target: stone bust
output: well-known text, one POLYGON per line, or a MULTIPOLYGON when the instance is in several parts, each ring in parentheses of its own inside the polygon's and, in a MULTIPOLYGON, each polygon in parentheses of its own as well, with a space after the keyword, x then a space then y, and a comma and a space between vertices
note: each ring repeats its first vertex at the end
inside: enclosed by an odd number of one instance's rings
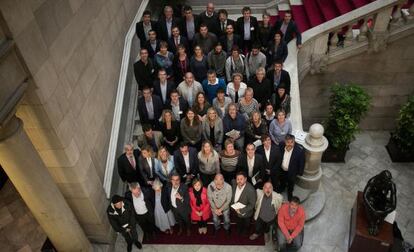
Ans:
POLYGON ((379 234, 379 229, 383 222, 385 217, 390 213, 395 210, 396 206, 396 188, 395 184, 392 180, 392 175, 389 170, 385 170, 380 173, 369 180, 364 190, 363 196, 364 198, 364 203, 368 219, 369 224, 368 228, 369 234, 375 236, 379 234))

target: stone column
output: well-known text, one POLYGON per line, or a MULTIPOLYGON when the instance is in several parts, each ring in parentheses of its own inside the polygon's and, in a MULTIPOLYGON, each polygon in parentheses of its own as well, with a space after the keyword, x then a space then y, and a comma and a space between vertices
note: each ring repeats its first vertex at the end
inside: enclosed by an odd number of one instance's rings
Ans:
POLYGON ((324 132, 324 127, 320 124, 316 123, 311 126, 303 144, 303 146, 305 149, 306 156, 306 160, 304 172, 303 176, 299 177, 298 185, 303 188, 310 190, 314 192, 318 190, 322 176, 322 171, 320 165, 323 152, 327 149, 328 145, 328 140, 323 136, 324 132))
POLYGON ((92 247, 89 241, 86 237, 81 227, 42 161, 23 128, 23 122, 13 114, 9 120, 1 122, 0 127, 0 160, 5 171, 30 210, 58 251, 92 251, 92 247))

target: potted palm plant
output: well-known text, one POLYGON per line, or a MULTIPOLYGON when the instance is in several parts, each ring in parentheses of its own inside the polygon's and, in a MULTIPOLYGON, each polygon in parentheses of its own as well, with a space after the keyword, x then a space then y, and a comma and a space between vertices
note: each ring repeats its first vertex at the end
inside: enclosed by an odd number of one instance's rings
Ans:
POLYGON ((331 88, 331 93, 329 105, 330 105, 328 118, 324 121, 325 131, 325 135, 329 142, 329 146, 322 157, 322 161, 327 162, 345 162, 345 156, 350 144, 359 130, 359 123, 368 110, 370 105, 371 98, 364 89, 354 84, 343 85, 336 83, 331 88))
POLYGON ((392 161, 395 162, 414 162, 414 95, 408 98, 408 102, 400 109, 397 121, 397 125, 396 130, 392 133, 389 141, 386 147, 392 161))

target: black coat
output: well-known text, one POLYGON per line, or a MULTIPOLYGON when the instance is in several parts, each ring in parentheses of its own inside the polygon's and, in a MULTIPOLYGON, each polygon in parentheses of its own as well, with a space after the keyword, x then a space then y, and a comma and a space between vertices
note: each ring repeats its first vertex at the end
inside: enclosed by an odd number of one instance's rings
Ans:
MULTIPOLYGON (((169 51, 173 53, 174 55, 175 56, 177 52, 177 46, 179 45, 175 45, 175 41, 173 37, 171 37, 170 39, 169 37, 168 43, 169 51)), ((186 51, 188 54, 190 49, 189 44, 187 38, 181 35, 180 34, 180 39, 179 44, 183 45, 186 49, 186 51)))
MULTIPOLYGON (((185 117, 186 111, 187 111, 189 107, 188 103, 183 97, 179 97, 179 106, 180 110, 182 113, 180 115, 180 119, 183 119, 185 117)), ((165 108, 168 109, 172 110, 172 107, 170 99, 169 99, 165 105, 165 108)))
MULTIPOLYGON (((150 188, 141 187, 141 192, 142 194, 143 192, 145 205, 147 209, 150 216, 154 216, 155 202, 155 191, 150 188)), ((133 203, 132 195, 131 191, 127 190, 129 191, 125 192, 125 196, 124 198, 131 204, 132 208, 134 208, 133 203)))
POLYGON ((278 46, 276 54, 275 52, 275 48, 276 46, 274 42, 269 43, 266 53, 267 61, 268 67, 276 61, 280 61, 284 62, 286 59, 288 55, 288 50, 287 45, 283 40, 278 46))
MULTIPOLYGON (((224 51, 230 55, 231 55, 231 49, 233 48, 228 48, 227 45, 227 37, 226 35, 222 35, 219 40, 222 46, 223 50, 224 51)), ((238 46, 241 51, 242 48, 243 42, 241 38, 238 34, 233 34, 233 46, 236 45, 238 46)))
POLYGON ((135 160, 136 168, 134 169, 130 163, 125 153, 123 153, 120 157, 119 156, 117 161, 118 169, 118 173, 122 181, 130 183, 131 182, 141 182, 142 180, 141 174, 139 172, 139 166, 138 162, 140 154, 140 152, 137 148, 133 152, 133 153, 135 160))
MULTIPOLYGON (((151 123, 151 122, 148 117, 148 112, 145 104, 145 100, 143 96, 138 99, 138 111, 140 118, 141 123, 151 123)), ((163 104, 161 98, 155 95, 152 95, 152 100, 154 111, 154 120, 157 121, 161 116, 163 108, 163 104)))
MULTIPOLYGON (((250 41, 254 41, 252 42, 258 41, 259 36, 258 38, 259 28, 257 18, 253 16, 250 17, 250 22, 251 36, 250 41)), ((244 17, 239 17, 236 22, 236 33, 240 35, 242 42, 244 39, 244 17)))
POLYGON ((135 212, 131 204, 126 200, 124 200, 123 210, 120 215, 118 213, 113 205, 114 204, 110 204, 107 209, 107 215, 110 223, 112 227, 115 231, 126 235, 126 228, 133 229, 135 229, 136 225, 135 212), (125 224, 128 224, 128 226, 124 227, 125 224))
POLYGON ((252 88, 254 93, 254 97, 261 105, 261 110, 264 110, 265 108, 266 103, 270 101, 273 91, 273 85, 269 79, 265 78, 263 79, 261 83, 259 83, 256 77, 257 76, 252 76, 252 77, 247 84, 247 86, 252 88))
MULTIPOLYGON (((176 171, 180 174, 182 181, 186 181, 185 180, 184 176, 188 173, 186 173, 186 168, 184 159, 179 149, 174 152, 174 162, 176 171)), ((193 147, 189 147, 189 154, 190 174, 191 174, 195 176, 199 173, 199 163, 197 150, 193 147)))
MULTIPOLYGON (((160 41, 158 38, 156 41, 156 48, 154 51, 150 43, 150 41, 146 41, 144 44, 144 48, 146 48, 148 52, 149 56, 149 57, 153 59, 156 54, 160 49, 160 41)), ((155 67, 155 64, 154 65, 155 67)))
MULTIPOLYGON (((194 18, 194 35, 199 32, 199 27, 201 23, 200 24, 200 19, 198 15, 193 14, 194 18)), ((182 35, 186 37, 188 40, 188 33, 186 25, 186 21, 184 18, 181 23, 181 28, 180 30, 182 35)))
POLYGON ((151 158, 152 168, 150 170, 150 166, 148 164, 147 160, 141 156, 140 156, 138 161, 139 167, 139 171, 141 175, 142 181, 141 186, 149 186, 148 183, 148 181, 154 181, 157 176, 155 170, 155 158, 151 158), (152 172, 152 177, 151 175, 152 172))
MULTIPOLYGON (((259 180, 263 181, 265 173, 263 157, 259 154, 255 152, 255 158, 254 162, 253 171, 252 173, 254 177, 258 172, 258 174, 256 177, 257 185, 256 183, 255 188, 257 188, 263 185, 263 183, 259 183, 259 180)), ((236 170, 238 172, 243 171, 246 175, 248 179, 249 183, 252 183, 251 177, 249 177, 248 172, 248 166, 247 155, 243 154, 238 157, 238 160, 236 170)))
POLYGON ((235 21, 231 19, 227 19, 227 22, 225 28, 224 26, 224 30, 222 30, 222 26, 220 20, 218 21, 219 29, 220 29, 219 36, 220 37, 226 34, 226 26, 231 24, 233 27, 233 29, 236 29, 236 23, 235 21))
MULTIPOLYGON (((143 25, 143 21, 141 21, 136 24, 136 33, 137 37, 140 39, 140 45, 143 46, 145 44, 146 40, 146 38, 143 25)), ((151 29, 155 31, 157 31, 157 22, 153 21, 149 21, 151 22, 151 29)))
POLYGON ((217 37, 220 33, 220 29, 218 19, 218 15, 215 11, 212 17, 209 17, 207 16, 205 11, 199 14, 200 24, 206 24, 208 28, 208 31, 215 34, 217 37))
MULTIPOLYGON (((296 44, 298 45, 302 43, 301 38, 302 40, 301 35, 295 22, 291 20, 288 25, 286 31, 286 32, 283 37, 283 39, 286 43, 287 44, 294 38, 296 37, 296 44)), ((282 27, 283 20, 279 20, 275 25, 271 33, 271 38, 274 38, 274 34, 279 31, 280 31, 281 25, 282 27)))
MULTIPOLYGON (((305 163, 305 152, 302 146, 296 143, 295 143, 288 167, 288 177, 293 178, 294 178, 299 175, 303 175, 305 163)), ((286 144, 282 143, 279 146, 281 151, 282 161, 284 155, 285 149, 285 145, 286 144)))
MULTIPOLYGON (((291 82, 290 76, 288 72, 286 70, 282 69, 281 73, 280 82, 285 84, 286 93, 289 94, 290 94, 291 82)), ((271 82, 273 90, 273 92, 277 92, 278 91, 274 89, 274 83, 275 71, 273 68, 272 70, 268 71, 266 75, 266 79, 267 77, 271 82)))
MULTIPOLYGON (((282 161, 282 156, 280 150, 278 146, 272 143, 270 151, 269 160, 267 160, 265 153, 264 146, 262 145, 257 148, 256 152, 261 155, 263 156, 263 160, 265 172, 268 178, 270 175, 270 177, 272 181, 272 184, 276 182, 275 180, 276 180, 282 161)), ((275 183, 274 186, 276 185, 275 183)))
MULTIPOLYGON (((190 205, 189 198, 189 194, 187 186, 185 184, 181 183, 180 188, 179 186, 178 193, 184 198, 181 200, 176 199, 177 211, 182 213, 185 215, 189 215, 191 210, 190 205)), ((166 187, 166 190, 169 204, 170 208, 174 207, 172 205, 171 198, 172 184, 170 183, 168 183, 166 187)))
POLYGON ((165 106, 165 105, 170 98, 171 91, 172 92, 175 88, 175 84, 173 81, 167 80, 166 100, 164 102, 162 99, 162 93, 161 91, 160 80, 158 79, 154 81, 153 90, 153 94, 161 98, 163 106, 165 106))
POLYGON ((138 87, 139 90, 142 90, 144 86, 149 86, 147 87, 153 88, 153 84, 155 77, 155 68, 153 63, 151 59, 148 59, 148 63, 145 65, 141 60, 137 61, 134 65, 134 72, 138 87))
MULTIPOLYGON (((161 17, 159 20, 157 25, 158 29, 158 39, 167 42, 169 38, 168 33, 167 25, 166 22, 165 17, 161 17)), ((180 19, 173 16, 171 28, 172 27, 176 26, 180 27, 180 19)))

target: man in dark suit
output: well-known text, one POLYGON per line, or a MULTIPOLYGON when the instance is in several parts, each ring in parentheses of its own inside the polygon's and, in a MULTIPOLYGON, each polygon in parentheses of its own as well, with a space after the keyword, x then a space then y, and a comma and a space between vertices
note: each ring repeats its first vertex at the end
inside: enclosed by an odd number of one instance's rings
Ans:
POLYGON ((143 47, 140 51, 140 60, 135 63, 134 66, 134 72, 138 87, 138 88, 141 92, 144 86, 149 86, 153 89, 153 86, 155 71, 154 65, 152 61, 149 57, 148 51, 147 49, 143 47))
POLYGON ((142 93, 143 91, 143 96, 138 99, 138 105, 137 107, 141 123, 142 124, 149 124, 155 129, 160 129, 159 119, 161 116, 163 108, 163 104, 161 98, 155 95, 153 95, 151 89, 148 87, 144 87, 142 93))
POLYGON ((228 12, 224 9, 220 9, 218 12, 218 16, 219 22, 220 32, 218 37, 220 37, 226 34, 227 25, 229 24, 233 25, 234 28, 235 26, 235 21, 231 19, 228 19, 228 12))
POLYGON ((174 90, 172 90, 170 94, 170 98, 167 102, 165 106, 166 109, 170 109, 171 110, 176 121, 178 121, 178 122, 185 117, 185 114, 189 106, 187 102, 184 98, 180 97, 178 92, 175 88, 174 90))
POLYGON ((289 72, 283 69, 283 62, 281 61, 276 61, 272 70, 269 70, 266 74, 266 78, 270 80, 272 84, 272 86, 273 94, 277 94, 277 87, 282 83, 284 83, 286 88, 286 94, 290 94, 291 81, 290 77, 289 72))
POLYGON ((271 38, 274 38, 274 34, 279 31, 281 31, 283 35, 283 40, 287 43, 289 43, 292 39, 296 37, 296 43, 299 50, 302 46, 302 41, 301 34, 298 29, 296 23, 292 20, 292 16, 291 12, 287 11, 285 14, 284 19, 277 22, 276 23, 271 32, 271 38))
POLYGON ((135 218, 138 223, 142 229, 144 233, 144 240, 150 240, 154 236, 155 230, 154 210, 155 202, 155 193, 151 188, 147 188, 141 187, 139 183, 129 183, 129 190, 125 194, 125 199, 129 201, 133 207, 135 211, 135 218))
POLYGON ((242 10, 243 17, 239 17, 237 20, 236 25, 236 31, 240 36, 243 42, 243 52, 250 52, 252 48, 253 43, 257 41, 258 39, 258 22, 256 17, 251 16, 251 11, 250 7, 244 7, 242 10))
POLYGON ((129 202, 122 197, 118 195, 114 195, 111 200, 111 204, 108 207, 106 212, 110 223, 113 229, 124 237, 127 243, 127 251, 130 252, 132 251, 132 245, 135 244, 139 250, 143 247, 139 241, 138 242, 138 237, 136 229, 136 223, 135 216, 133 208, 129 202))
POLYGON ((129 183, 134 182, 141 182, 142 180, 141 176, 140 175, 138 165, 138 161, 140 154, 140 150, 138 149, 134 149, 132 144, 127 144, 123 147, 125 152, 119 157, 118 158, 117 162, 118 168, 118 173, 122 181, 125 182, 129 183))
POLYGON ((231 55, 231 51, 234 45, 235 47, 235 44, 238 48, 242 48, 242 40, 239 35, 234 33, 235 26, 233 25, 235 24, 227 24, 226 29, 226 34, 221 36, 220 41, 221 44, 223 49, 227 54, 227 55, 231 55))
POLYGON ((246 153, 239 156, 236 168, 237 172, 242 171, 247 175, 248 182, 252 184, 255 189, 261 189, 263 185, 264 177, 265 174, 263 158, 261 155, 256 153, 256 148, 254 144, 250 143, 246 145, 246 153))
POLYGON ((144 187, 150 187, 152 186, 154 181, 157 176, 155 170, 155 159, 152 155, 153 151, 152 147, 150 145, 146 145, 141 148, 141 155, 140 155, 138 160, 139 168, 143 182, 140 184, 144 187))
POLYGON ((209 2, 208 4, 207 2, 206 11, 199 14, 200 21, 200 24, 203 24, 207 25, 209 31, 217 36, 219 35, 219 30, 220 32, 218 21, 218 16, 216 12, 215 13, 215 8, 213 3, 209 2))
POLYGON ((157 38, 157 32, 154 30, 150 30, 148 34, 149 34, 149 40, 144 43, 144 48, 146 48, 151 59, 154 59, 155 54, 160 50, 160 42, 157 38))
POLYGON ((185 184, 181 183, 180 175, 174 171, 170 178, 170 182, 167 186, 167 193, 169 200, 169 204, 173 213, 175 218, 179 225, 179 229, 178 236, 182 233, 184 228, 186 228, 186 233, 188 237, 191 232, 190 230, 191 226, 190 213, 191 209, 190 208, 188 188, 185 184))
POLYGON ((154 81, 154 85, 153 94, 161 98, 163 106, 166 104, 170 96, 171 91, 175 88, 175 83, 172 81, 167 79, 167 74, 165 69, 162 68, 158 70, 158 79, 154 81))
POLYGON ((198 157, 198 153, 196 149, 190 146, 185 142, 181 142, 179 149, 174 152, 174 162, 176 171, 178 172, 183 182, 188 185, 191 184, 192 179, 198 175, 199 171, 198 164, 199 164, 198 157))
POLYGON ((172 27, 179 26, 181 21, 177 18, 173 16, 173 10, 171 6, 165 6, 164 9, 164 14, 159 20, 157 25, 158 27, 158 36, 160 40, 165 41, 167 42, 172 36, 172 30, 171 32, 172 27))
POLYGON ((149 40, 149 36, 148 32, 151 30, 157 30, 157 24, 155 21, 151 21, 151 13, 149 10, 145 10, 143 13, 142 21, 141 21, 136 24, 136 34, 139 39, 140 39, 140 44, 142 48, 145 43, 145 42, 149 40))
POLYGON ((232 185, 232 204, 239 203, 243 204, 245 206, 241 208, 237 208, 231 207, 236 212, 236 216, 237 230, 239 235, 242 234, 247 235, 249 231, 250 220, 253 215, 256 202, 256 192, 254 188, 247 180, 246 174, 241 171, 236 174, 236 180, 233 180, 232 185))
POLYGON ((285 138, 285 142, 280 144, 281 153, 282 157, 282 162, 280 172, 280 186, 277 191, 279 193, 283 192, 287 184, 288 199, 289 201, 292 199, 295 182, 297 175, 303 175, 305 163, 305 152, 302 146, 295 143, 295 136, 288 134, 285 138))
POLYGON ((190 47, 188 53, 190 55, 192 55, 192 46, 195 34, 199 31, 200 21, 199 16, 193 14, 192 6, 186 5, 183 10, 184 12, 184 19, 181 23, 181 34, 187 38, 189 46, 190 47))
POLYGON ((177 53, 177 49, 178 45, 182 45, 185 47, 187 54, 189 51, 189 44, 187 38, 181 35, 180 30, 181 29, 177 26, 173 27, 172 28, 172 36, 168 41, 169 51, 171 51, 175 56, 177 53))
POLYGON ((273 188, 277 188, 279 179, 280 166, 282 161, 282 158, 280 150, 278 146, 272 143, 270 136, 266 134, 261 137, 262 145, 257 148, 257 153, 263 156, 265 173, 264 178, 264 182, 271 181, 273 186, 273 188))

